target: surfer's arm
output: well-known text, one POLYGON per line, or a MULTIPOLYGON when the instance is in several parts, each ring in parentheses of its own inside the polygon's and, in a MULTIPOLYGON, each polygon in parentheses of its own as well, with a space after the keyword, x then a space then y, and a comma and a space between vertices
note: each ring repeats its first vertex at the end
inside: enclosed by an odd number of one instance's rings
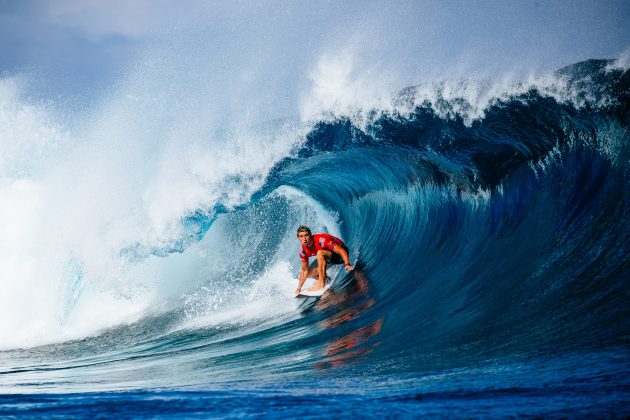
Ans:
POLYGON ((300 277, 298 286, 295 292, 297 294, 299 294, 306 279, 308 275, 309 270, 309 266, 308 261, 302 261, 302 265, 300 277))
POLYGON ((334 252, 341 256, 341 257, 344 262, 346 271, 347 270, 352 272, 353 268, 350 264, 350 262, 348 254, 346 250, 342 247, 335 244, 334 248, 333 249, 334 252))

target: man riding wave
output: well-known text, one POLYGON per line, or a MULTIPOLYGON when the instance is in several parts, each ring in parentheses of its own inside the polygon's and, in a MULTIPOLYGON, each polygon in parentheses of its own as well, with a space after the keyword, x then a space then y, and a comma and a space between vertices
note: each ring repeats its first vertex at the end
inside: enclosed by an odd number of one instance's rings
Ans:
POLYGON ((308 289, 308 291, 316 291, 322 289, 325 285, 325 281, 327 277, 326 270, 328 264, 344 264, 344 268, 349 271, 355 269, 350 265, 347 247, 342 240, 332 235, 326 233, 312 234, 310 228, 306 226, 300 226, 297 230, 297 237, 302 245, 299 255, 302 263, 301 272, 298 287, 295 293, 299 294, 307 277, 314 278, 318 280, 315 285, 308 289), (310 256, 316 256, 316 260, 310 267, 308 262, 310 256))

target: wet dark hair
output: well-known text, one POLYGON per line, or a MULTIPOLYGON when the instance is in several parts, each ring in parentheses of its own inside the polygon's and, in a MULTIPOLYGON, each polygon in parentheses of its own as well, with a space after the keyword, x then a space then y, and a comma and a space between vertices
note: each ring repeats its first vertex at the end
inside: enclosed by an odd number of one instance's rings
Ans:
POLYGON ((308 232, 309 236, 310 235, 312 234, 310 228, 304 225, 300 225, 297 230, 297 232, 298 236, 300 232, 308 232))

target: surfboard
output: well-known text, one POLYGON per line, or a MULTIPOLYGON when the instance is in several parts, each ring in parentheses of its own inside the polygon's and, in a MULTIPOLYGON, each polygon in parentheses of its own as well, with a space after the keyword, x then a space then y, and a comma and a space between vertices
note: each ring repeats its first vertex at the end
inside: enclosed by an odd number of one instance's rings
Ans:
POLYGON ((300 292, 296 297, 321 297, 331 286, 330 282, 329 284, 326 284, 323 288, 316 291, 308 291, 308 287, 303 288, 300 292))

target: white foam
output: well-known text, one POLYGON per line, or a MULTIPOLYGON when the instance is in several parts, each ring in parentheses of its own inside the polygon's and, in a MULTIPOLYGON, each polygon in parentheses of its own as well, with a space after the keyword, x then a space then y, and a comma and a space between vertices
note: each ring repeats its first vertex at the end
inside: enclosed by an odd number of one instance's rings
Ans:
POLYGON ((607 67, 608 70, 621 70, 625 71, 630 69, 630 47, 622 52, 619 56, 610 63, 607 67))
POLYGON ((37 173, 43 161, 69 140, 69 136, 60 125, 56 123, 50 109, 43 104, 31 103, 22 99, 21 94, 25 81, 19 78, 10 78, 0 79, 0 177, 30 177, 37 173))
POLYGON ((387 76, 384 71, 371 66, 359 59, 356 52, 346 49, 335 55, 325 54, 321 56, 309 78, 311 82, 310 92, 302 98, 301 111, 302 120, 325 120, 342 116, 352 115, 357 119, 365 116, 356 110, 367 110, 390 111, 394 109, 394 99, 391 93, 394 86, 392 78, 387 76))
MULTIPOLYGON (((260 130, 242 119, 233 124, 219 125, 211 118, 204 118, 204 98, 210 93, 193 87, 172 89, 173 68, 144 68, 136 71, 84 120, 74 122, 72 131, 47 107, 31 103, 21 95, 21 84, 11 78, 0 81, 0 277, 4 286, 0 298, 0 348, 26 347, 88 336, 118 324, 133 321, 154 310, 163 310, 164 302, 194 287, 198 281, 194 270, 172 270, 186 264, 182 258, 173 257, 132 260, 120 251, 140 246, 144 249, 169 248, 188 234, 182 223, 183 218, 198 210, 212 212, 213 205, 220 204, 229 209, 247 202, 255 191, 263 185, 270 170, 277 161, 290 154, 304 138, 305 127, 287 123, 260 130)), ((187 255, 192 268, 197 260, 187 255)))
POLYGON ((236 290, 221 290, 205 288, 190 296, 188 301, 189 315, 189 320, 178 327, 178 329, 193 329, 223 325, 239 325, 254 321, 262 321, 275 318, 281 315, 293 313, 299 304, 294 297, 294 292, 297 279, 292 271, 289 263, 285 261, 278 261, 272 265, 258 278, 254 279, 250 287, 236 290), (238 303, 223 306, 222 291, 230 295, 225 297, 233 302, 236 293, 238 303))
MULTIPOLYGON (((365 130, 368 125, 384 115, 395 117, 408 117, 415 108, 421 105, 429 105, 441 119, 461 118, 469 126, 476 120, 483 118, 487 109, 498 102, 508 100, 533 90, 544 96, 553 98, 559 102, 571 104, 576 107, 609 105, 607 97, 598 98, 570 88, 565 77, 549 72, 540 74, 515 72, 491 79, 477 78, 469 75, 466 79, 457 78, 422 82, 409 89, 400 98, 400 91, 405 86, 397 86, 394 77, 385 70, 376 71, 374 67, 361 62, 359 54, 348 50, 343 50, 335 55, 327 54, 322 55, 310 77, 310 88, 302 98, 301 116, 304 121, 322 120, 327 121, 343 118, 350 118, 354 125, 365 130)), ((608 68, 627 69, 629 53, 625 50, 608 68)))

